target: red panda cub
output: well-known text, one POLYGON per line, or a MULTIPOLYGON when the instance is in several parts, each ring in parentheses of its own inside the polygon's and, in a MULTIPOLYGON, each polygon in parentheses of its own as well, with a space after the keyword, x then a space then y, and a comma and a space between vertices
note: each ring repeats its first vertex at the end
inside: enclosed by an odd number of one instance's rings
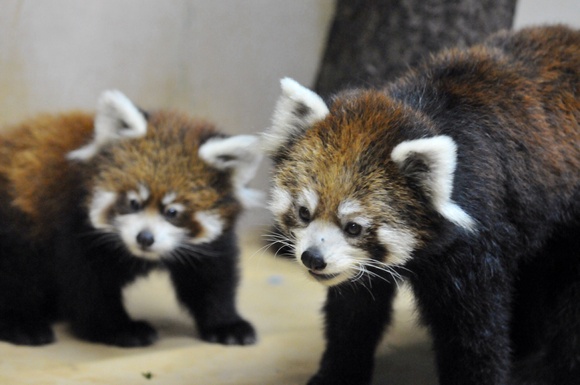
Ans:
POLYGON ((414 291, 420 316, 432 333, 439 383, 447 385, 580 384, 580 31, 558 26, 499 33, 468 49, 449 49, 430 58, 398 80, 375 89, 350 90, 334 95, 328 106, 321 97, 288 78, 282 80, 282 94, 275 109, 272 126, 262 135, 263 147, 274 161, 270 207, 302 267, 311 278, 329 287, 324 309, 326 346, 318 372, 310 380, 309 385, 370 384, 375 349, 391 317, 391 305, 398 280, 405 279, 414 291))
POLYGON ((96 114, 74 113, 40 117, 22 123, 0 137, 0 339, 16 344, 29 345, 47 344, 55 340, 50 324, 58 318, 67 321, 75 335, 89 341, 126 347, 150 345, 156 338, 156 331, 147 322, 131 320, 122 303, 122 288, 136 278, 161 267, 168 270, 178 299, 195 320, 202 340, 227 344, 252 344, 255 340, 254 328, 236 310, 235 295, 238 278, 237 264, 238 252, 234 227, 243 206, 255 203, 260 193, 247 187, 261 159, 255 150, 258 137, 246 135, 228 137, 218 132, 211 124, 168 111, 143 112, 119 91, 106 91, 100 97, 96 114))

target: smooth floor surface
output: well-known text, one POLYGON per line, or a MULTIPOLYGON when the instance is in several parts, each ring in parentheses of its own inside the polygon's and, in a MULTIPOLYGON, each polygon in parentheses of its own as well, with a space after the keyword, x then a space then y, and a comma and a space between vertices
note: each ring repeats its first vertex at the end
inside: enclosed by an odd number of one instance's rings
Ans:
MULTIPOLYGON (((253 322, 259 334, 259 340, 256 345, 245 347, 215 345, 200 341, 191 320, 178 306, 165 275, 158 274, 137 282, 126 290, 127 307, 135 318, 146 319, 159 329, 160 338, 152 347, 125 349, 83 342, 72 337, 64 324, 56 324, 57 342, 43 347, 22 347, 0 342, 0 385, 27 384, 97 384, 118 385, 132 384, 171 385, 178 384, 207 385, 302 385, 316 370, 323 348, 321 308, 324 300, 325 288, 309 279, 294 261, 274 256, 273 250, 264 250, 260 230, 242 237, 242 281, 239 291, 239 310, 248 319, 253 322)), ((395 320, 390 332, 386 334, 377 354, 374 384, 405 385, 431 385, 436 384, 430 343, 424 329, 417 327, 411 297, 404 287, 395 304, 395 320)))

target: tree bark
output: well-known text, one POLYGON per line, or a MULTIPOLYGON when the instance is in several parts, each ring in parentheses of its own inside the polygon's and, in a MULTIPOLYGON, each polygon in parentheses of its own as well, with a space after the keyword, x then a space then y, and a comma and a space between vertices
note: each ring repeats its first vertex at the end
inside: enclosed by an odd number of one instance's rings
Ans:
POLYGON ((343 88, 362 87, 376 87, 402 73, 408 66, 412 66, 428 54, 450 46, 467 46, 479 41, 491 33, 512 26, 516 0, 337 0, 334 20, 329 33, 326 50, 323 57, 314 89, 324 98, 343 88))

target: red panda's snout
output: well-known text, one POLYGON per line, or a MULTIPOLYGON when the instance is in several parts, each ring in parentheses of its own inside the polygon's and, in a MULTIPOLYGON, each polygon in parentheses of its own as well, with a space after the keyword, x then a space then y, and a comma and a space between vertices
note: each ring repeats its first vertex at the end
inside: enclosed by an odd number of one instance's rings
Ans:
POLYGON ((395 275, 393 268, 404 264, 409 258, 417 244, 416 235, 407 227, 394 223, 390 224, 384 220, 377 222, 376 217, 362 201, 349 197, 321 197, 314 187, 298 191, 284 187, 275 177, 275 185, 271 192, 270 209, 274 214, 281 229, 287 236, 292 247, 297 261, 306 269, 308 275, 324 285, 333 286, 349 281, 356 281, 379 270, 391 272, 395 275), (328 204, 335 200, 338 204, 328 204))
POLYGON ((331 286, 347 281, 356 279, 360 271, 372 260, 372 256, 359 244, 360 239, 349 239, 337 225, 321 219, 317 219, 307 224, 302 228, 296 228, 292 231, 296 239, 295 248, 296 259, 307 269, 309 275, 316 280, 326 285, 331 286))
POLYGON ((209 210, 203 210, 191 213, 185 203, 181 203, 177 195, 173 192, 166 193, 160 200, 153 199, 146 186, 140 185, 137 189, 124 193, 101 190, 95 190, 90 203, 89 219, 94 227, 99 230, 117 237, 127 251, 134 256, 156 261, 177 256, 179 248, 189 247, 213 241, 222 234, 224 227, 224 221, 217 212, 209 210))

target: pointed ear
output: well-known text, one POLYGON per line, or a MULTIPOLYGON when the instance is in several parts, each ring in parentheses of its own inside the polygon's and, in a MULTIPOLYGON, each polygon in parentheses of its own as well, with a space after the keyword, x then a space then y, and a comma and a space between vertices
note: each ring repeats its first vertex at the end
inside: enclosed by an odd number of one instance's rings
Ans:
POLYGON ((458 226, 474 231, 475 222, 468 214, 451 199, 457 158, 457 147, 453 139, 448 136, 441 135, 433 137, 407 141, 402 142, 394 148, 391 154, 392 159, 406 176, 414 180, 430 198, 436 210, 444 217, 458 226))
POLYGON ((272 119, 272 126, 262 134, 262 148, 267 154, 274 155, 292 137, 300 134, 309 128, 318 121, 323 119, 329 112, 328 108, 320 96, 289 78, 283 78, 281 82, 282 93, 277 102, 272 119))
POLYGON ((264 196, 263 192, 246 187, 247 185, 254 177, 262 159, 262 155, 258 148, 259 140, 258 136, 248 135, 239 135, 231 137, 216 137, 210 139, 200 146, 199 151, 200 158, 210 165, 221 170, 232 170, 233 185, 236 190, 236 194, 243 206, 248 207, 263 206, 264 196))
POLYGON ((126 138, 132 138, 141 137, 146 134, 147 126, 147 122, 143 113, 123 94, 119 91, 115 90, 110 90, 102 93, 98 101, 97 110, 94 122, 94 130, 93 141, 67 155, 67 159, 86 161, 92 159, 99 151, 104 146, 112 142, 126 138))

